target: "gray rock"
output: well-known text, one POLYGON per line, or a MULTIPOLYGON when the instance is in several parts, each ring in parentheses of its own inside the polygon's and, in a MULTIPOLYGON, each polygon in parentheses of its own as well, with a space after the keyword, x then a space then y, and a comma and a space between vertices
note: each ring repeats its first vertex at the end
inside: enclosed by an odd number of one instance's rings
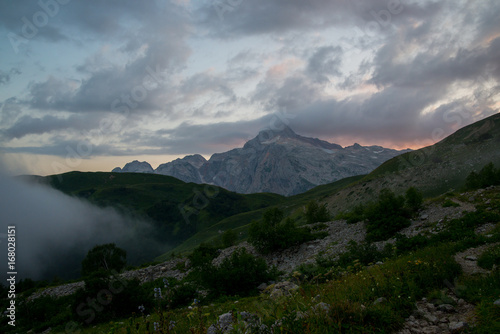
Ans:
POLYGON ((427 313, 426 312, 423 316, 423 318, 429 322, 434 324, 438 323, 438 318, 435 316, 431 314, 427 313))
POLYGON ((298 289, 297 285, 293 283, 288 281, 283 281, 285 282, 279 282, 273 286, 268 287, 272 289, 270 295, 271 298, 278 298, 289 295, 298 289))
POLYGON ((460 321, 458 322, 451 322, 448 327, 450 331, 459 331, 464 329, 467 328, 467 323, 460 321))
POLYGON ((449 313, 455 311, 455 309, 452 305, 448 304, 443 304, 438 306, 438 309, 444 312, 448 312, 449 313))
POLYGON ((326 303, 322 302, 312 307, 312 310, 316 313, 328 313, 328 312, 330 309, 330 305, 326 303))
POLYGON ((260 291, 261 291, 265 290, 268 286, 266 283, 262 283, 256 288, 260 291))
POLYGON ((232 331, 233 329, 232 322, 233 324, 233 317, 232 313, 228 312, 223 314, 219 316, 217 323, 210 326, 207 331, 207 334, 213 334, 228 333, 232 331))
POLYGON ((499 306, 500 306, 500 299, 499 299, 495 301, 494 304, 494 305, 499 306))
POLYGON ((381 297, 377 299, 373 302, 373 305, 375 305, 386 302, 388 300, 384 297, 381 297))
POLYGON ((472 255, 468 256, 466 256, 465 259, 471 261, 477 261, 477 257, 472 255))

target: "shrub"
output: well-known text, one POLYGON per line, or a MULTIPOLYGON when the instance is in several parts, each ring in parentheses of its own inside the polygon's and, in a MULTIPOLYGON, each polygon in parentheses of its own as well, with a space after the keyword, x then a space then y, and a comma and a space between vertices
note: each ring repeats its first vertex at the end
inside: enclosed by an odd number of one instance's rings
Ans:
POLYGON ((185 306, 192 302, 195 297, 197 297, 198 293, 195 285, 188 283, 184 284, 181 284, 175 287, 172 291, 171 298, 171 302, 170 307, 175 308, 185 306))
POLYGON ((491 269, 495 265, 499 266, 500 264, 500 245, 499 247, 498 245, 488 249, 484 252, 481 255, 478 259, 478 265, 483 268, 487 269, 491 269))
POLYGON ((371 263, 374 263, 383 259, 382 253, 378 251, 376 247, 372 244, 368 243, 357 243, 351 239, 348 244, 346 252, 340 254, 339 258, 337 262, 339 266, 346 267, 352 264, 356 261, 363 265, 367 265, 371 263))
POLYGON ((71 309, 75 321, 87 325, 103 322, 118 318, 131 316, 132 312, 137 311, 137 307, 148 300, 148 295, 145 290, 141 287, 139 280, 124 280, 118 277, 108 276, 106 272, 100 271, 86 277, 85 282, 85 288, 77 291, 74 302, 71 309))
POLYGON ((71 311, 66 307, 73 297, 71 296, 67 296, 59 298, 55 298, 50 296, 42 296, 30 302, 16 303, 18 309, 16 318, 22 319, 21 323, 16 322, 16 328, 20 327, 22 332, 22 328, 26 328, 26 333, 30 328, 37 332, 41 332, 50 327, 55 327, 62 323, 66 323, 71 320, 71 311))
POLYGON ((484 188, 493 185, 500 185, 500 169, 496 169, 492 162, 486 165, 477 173, 473 171, 467 176, 466 181, 465 188, 473 190, 474 189, 484 188))
POLYGON ((366 240, 370 242, 373 241, 380 241, 385 240, 395 235, 401 229, 410 225, 410 221, 408 218, 410 214, 405 206, 405 198, 402 196, 396 196, 390 189, 383 189, 380 194, 377 202, 369 206, 365 211, 365 215, 368 220, 366 224, 367 233, 366 240))
POLYGON ((288 218, 283 221, 284 213, 277 208, 272 208, 264 212, 262 221, 257 221, 252 223, 249 230, 249 242, 260 252, 264 254, 283 249, 314 239, 314 237, 308 229, 297 227, 292 219, 288 218))
POLYGON ((126 253, 123 249, 119 248, 113 243, 108 243, 110 244, 105 244, 96 246, 89 251, 86 256, 82 262, 82 276, 88 276, 98 271, 103 270, 109 273, 113 270, 120 272, 126 265, 126 253))
POLYGON ((359 204, 354 207, 351 211, 341 213, 336 216, 336 219, 345 219, 348 225, 349 224, 354 224, 358 222, 363 221, 365 218, 365 207, 363 204, 359 204))
POLYGON ((430 239, 429 239, 424 236, 420 234, 410 238, 406 236, 401 234, 396 234, 396 240, 395 244, 397 251, 397 255, 402 254, 422 248, 426 246, 430 243, 430 239))
POLYGON ((231 256, 223 260, 219 267, 210 264, 204 267, 201 273, 201 283, 217 296, 226 294, 229 295, 236 295, 245 296, 251 294, 260 283, 267 281, 275 277, 268 269, 266 262, 262 258, 257 258, 247 252, 245 248, 240 248, 233 252, 231 256))
POLYGON ((326 209, 326 204, 318 205, 317 201, 311 201, 307 204, 306 211, 306 220, 308 224, 312 224, 318 222, 326 222, 330 220, 330 214, 327 208, 326 209))
POLYGON ((193 250, 193 251, 188 257, 191 263, 191 266, 196 267, 200 267, 211 262, 218 254, 218 249, 216 246, 203 243, 193 250))
POLYGON ((458 207, 461 205, 455 202, 450 199, 446 199, 443 203, 442 206, 443 208, 450 207, 458 207))
POLYGON ((421 192, 416 188, 415 187, 411 187, 409 188, 408 188, 405 195, 406 205, 411 211, 415 213, 416 212, 421 209, 423 202, 423 196, 421 192))

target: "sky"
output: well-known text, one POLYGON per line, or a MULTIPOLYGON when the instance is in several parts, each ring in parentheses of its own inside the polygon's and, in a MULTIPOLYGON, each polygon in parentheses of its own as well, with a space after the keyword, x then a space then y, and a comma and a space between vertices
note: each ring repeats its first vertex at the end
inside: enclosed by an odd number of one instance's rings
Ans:
POLYGON ((56 174, 72 170, 107 171, 133 160, 147 160, 155 169, 159 164, 197 152, 207 157, 239 146, 278 121, 286 123, 298 134, 318 138, 346 146, 356 143, 397 148, 417 148, 435 143, 463 126, 498 112, 500 105, 500 1, 314 0, 154 0, 148 1, 126 0, 20 0, 0 2, 0 167, 8 174, 56 174))

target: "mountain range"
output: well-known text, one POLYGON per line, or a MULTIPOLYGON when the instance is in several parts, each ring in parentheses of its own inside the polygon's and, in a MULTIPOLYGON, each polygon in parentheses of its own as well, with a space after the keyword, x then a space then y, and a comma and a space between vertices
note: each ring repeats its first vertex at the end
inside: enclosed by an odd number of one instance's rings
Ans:
POLYGON ((369 173, 386 161, 409 150, 400 151, 379 146, 362 146, 358 144, 345 147, 315 138, 304 137, 295 133, 290 127, 284 125, 278 130, 263 130, 253 139, 249 141, 241 148, 236 148, 226 152, 213 154, 209 160, 198 154, 189 156, 162 164, 155 171, 148 162, 131 161, 122 168, 116 167, 112 172, 152 173, 172 176, 186 182, 213 184, 235 192, 246 194, 250 193, 269 192, 288 196, 301 193, 320 185, 330 183, 347 177, 369 173))

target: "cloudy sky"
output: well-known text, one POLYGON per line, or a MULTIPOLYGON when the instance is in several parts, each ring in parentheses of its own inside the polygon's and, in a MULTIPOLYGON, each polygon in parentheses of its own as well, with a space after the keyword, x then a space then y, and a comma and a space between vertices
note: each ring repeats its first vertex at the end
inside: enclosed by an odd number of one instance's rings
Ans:
POLYGON ((126 0, 19 0, 0 2, 0 147, 1 165, 12 173, 54 174, 71 170, 109 170, 135 159, 148 161, 154 166, 188 154, 200 153, 206 157, 239 146, 279 120, 286 122, 299 134, 316 137, 346 146, 354 143, 375 144, 396 148, 416 148, 434 143, 461 127, 497 112, 499 108, 500 50, 500 1, 314 0, 155 0, 148 1, 126 0))

